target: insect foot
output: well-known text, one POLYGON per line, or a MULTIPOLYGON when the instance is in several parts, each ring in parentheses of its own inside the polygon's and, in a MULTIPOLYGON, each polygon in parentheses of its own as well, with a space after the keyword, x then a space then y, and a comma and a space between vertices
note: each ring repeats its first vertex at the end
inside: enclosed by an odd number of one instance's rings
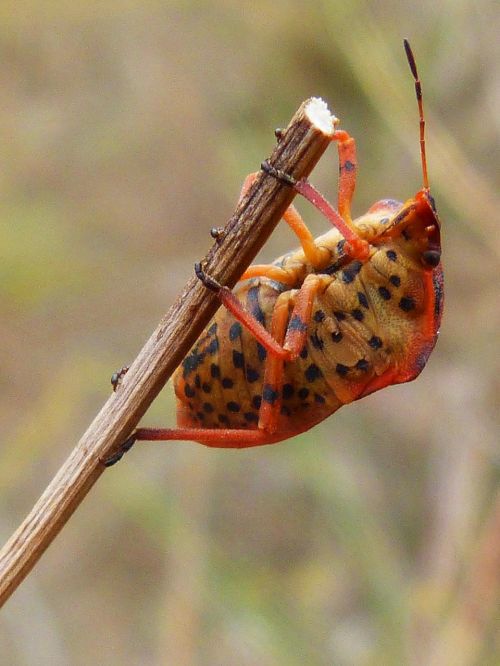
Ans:
POLYGON ((295 178, 289 174, 281 170, 274 167, 266 160, 261 163, 261 168, 264 172, 278 180, 284 184, 294 188, 297 182, 295 178))
POLYGON ((217 293, 221 292, 222 286, 216 280, 209 275, 203 270, 201 262, 197 262, 194 266, 196 276, 202 283, 206 288, 217 293))
POLYGON ((125 453, 129 451, 135 443, 136 439, 136 434, 134 433, 129 437, 125 441, 115 453, 109 457, 101 461, 105 467, 110 467, 114 465, 121 460, 125 453))

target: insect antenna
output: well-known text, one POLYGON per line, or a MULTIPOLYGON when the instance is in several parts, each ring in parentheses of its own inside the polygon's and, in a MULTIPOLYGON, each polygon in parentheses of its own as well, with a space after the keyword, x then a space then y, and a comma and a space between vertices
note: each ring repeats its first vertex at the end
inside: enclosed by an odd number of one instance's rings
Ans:
POLYGON ((419 77, 413 52, 407 39, 404 39, 404 46, 408 62, 415 81, 415 89, 419 112, 420 126, 420 148, 424 189, 429 192, 429 182, 428 177, 426 156, 425 137, 425 122, 423 106, 421 83, 419 77))

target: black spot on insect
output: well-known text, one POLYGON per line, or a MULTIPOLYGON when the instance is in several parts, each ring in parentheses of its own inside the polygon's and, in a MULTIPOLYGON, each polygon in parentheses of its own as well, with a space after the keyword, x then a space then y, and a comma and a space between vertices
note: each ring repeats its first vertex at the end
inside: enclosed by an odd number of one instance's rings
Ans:
POLYGON ((200 389, 201 387, 201 379, 199 374, 198 373, 195 377, 195 384, 196 388, 200 389))
POLYGON ((292 384, 287 383, 283 385, 282 392, 283 399, 289 399, 293 396, 294 392, 294 388, 292 384))
POLYGON ((201 387, 203 392, 206 393, 210 393, 211 391, 211 386, 209 383, 205 382, 203 382, 201 387))
POLYGON ((314 399, 316 403, 323 404, 325 403, 325 398, 321 395, 317 393, 314 394, 314 399))
POLYGON ((359 260, 355 260, 348 265, 343 271, 342 275, 342 279, 344 283, 351 283, 359 273, 361 269, 363 264, 359 260))
POLYGON ((282 405, 280 409, 280 413, 285 416, 289 416, 288 417, 291 415, 291 411, 289 407, 285 405, 282 405))
POLYGON ((232 379, 228 377, 224 377, 222 380, 222 384, 223 388, 227 389, 231 389, 233 387, 234 383, 232 379))
POLYGON ((288 331, 298 331, 303 332, 307 330, 307 325, 299 315, 294 315, 291 319, 288 326, 288 331))
POLYGON ((278 392, 269 385, 264 385, 262 393, 262 399, 267 403, 272 405, 277 400, 278 396, 278 392))
POLYGON ((186 383, 184 387, 184 393, 186 397, 190 398, 194 397, 196 393, 192 386, 186 383))
POLYGON ((216 379, 220 377, 220 367, 216 364, 211 363, 210 369, 211 377, 215 379, 216 379))
POLYGON ((232 355, 233 364, 235 368, 240 369, 244 367, 244 354, 236 350, 233 350, 232 355))
POLYGON ((331 336, 333 342, 338 343, 342 340, 343 336, 343 335, 340 331, 336 331, 332 333, 331 336))
POLYGON ((231 401, 226 404, 228 411, 235 413, 239 412, 241 410, 241 406, 237 403, 233 401, 231 401))
POLYGON ((364 317, 364 313, 359 309, 357 308, 352 311, 352 316, 358 321, 363 321, 364 317))
POLYGON ((358 292, 358 300, 360 304, 361 305, 368 310, 369 306, 368 300, 364 292, 358 292))
POLYGON ((204 403, 203 404, 203 410, 207 413, 211 413, 215 410, 212 404, 207 402, 204 403))
POLYGON ((210 355, 215 355, 219 350, 219 342, 218 338, 213 338, 209 344, 206 349, 206 352, 210 355))
POLYGON ((342 281, 347 284, 351 283, 353 282, 355 278, 355 274, 347 268, 343 270, 342 275, 342 281))
POLYGON ((308 356, 308 351, 306 346, 304 346, 299 355, 302 359, 306 359, 308 356))
POLYGON ((249 310, 256 319, 263 325, 265 324, 265 316, 261 308, 259 301, 259 287, 255 286, 250 288, 247 293, 247 306, 249 310))
POLYGON ((433 196, 428 193, 427 194, 427 198, 429 202, 434 213, 438 212, 437 211, 436 205, 433 196))
POLYGON ((205 414, 202 412, 197 412, 196 415, 197 419, 201 421, 203 421, 205 418, 205 414))
POLYGON ((261 404, 261 399, 262 401, 261 395, 254 395, 252 399, 252 406, 256 409, 258 410, 260 408, 261 404))
POLYGON ((357 369, 363 371, 367 371, 369 367, 369 364, 367 360, 365 359, 361 359, 357 361, 356 366, 357 369))
POLYGON ((305 372, 305 376, 307 380, 307 381, 312 382, 321 377, 322 377, 322 373, 319 367, 315 364, 310 364, 312 365, 309 365, 305 372))
POLYGON ((356 168, 355 164, 349 160, 346 160, 341 167, 343 169, 346 171, 350 172, 355 170, 356 168))
POLYGON ((414 309, 415 309, 416 305, 415 301, 412 297, 404 296, 400 299, 399 304, 399 306, 403 311, 408 312, 414 309))
POLYGON ((345 239, 343 239, 338 242, 336 247, 337 251, 338 254, 342 254, 345 243, 346 242, 345 239))
POLYGON ((393 250, 387 250, 386 253, 386 255, 390 261, 395 262, 397 261, 397 253, 393 250))
POLYGON ((183 379, 187 378, 191 373, 197 369, 204 359, 204 353, 198 353, 195 349, 184 359, 182 363, 183 371, 183 379))
POLYGON ((255 423, 258 422, 258 415, 254 412, 245 412, 244 415, 245 420, 251 423, 255 423))
POLYGON ((397 275, 392 275, 389 277, 389 281, 393 286, 398 287, 400 286, 401 282, 401 278, 397 275))
POLYGON ((298 392, 298 397, 302 400, 306 400, 309 395, 309 391, 307 388, 303 387, 298 392))
POLYGON ((208 328, 207 333, 209 335, 215 335, 216 331, 217 333, 217 328, 218 326, 216 322, 215 322, 208 328))
POLYGON ((256 381, 260 378, 260 373, 255 369, 250 366, 247 365, 246 370, 246 378, 249 383, 252 383, 256 381))
POLYGON ((242 328, 240 323, 238 322, 234 322, 231 326, 229 330, 229 337, 230 341, 234 341, 236 339, 241 336, 242 328))
POLYGON ((389 290, 385 287, 384 286, 380 286, 378 289, 378 292, 381 297, 385 300, 389 300, 391 298, 391 294, 389 290))
POLYGON ((259 360, 259 361, 263 362, 266 359, 267 355, 267 350, 265 349, 261 343, 257 342, 256 344, 257 348, 257 352, 259 360))
POLYGON ((224 414, 219 414, 218 417, 218 421, 225 424, 229 423, 229 421, 228 417, 224 414))
POLYGON ((337 321, 342 321, 346 319, 346 315, 344 312, 340 311, 334 311, 333 313, 337 321))
POLYGON ((321 350, 324 348, 324 343, 321 337, 318 336, 317 331, 310 336, 310 338, 311 342, 316 349, 321 350))
POLYGON ((381 338, 377 336, 372 336, 368 342, 369 346, 372 348, 376 350, 381 348, 383 343, 382 342, 381 338))
POLYGON ((344 377, 348 374, 349 370, 349 367, 343 364, 339 363, 337 363, 336 367, 336 371, 339 376, 344 377))
POLYGON ((315 322, 320 323, 323 321, 324 321, 326 315, 325 314, 322 310, 317 310, 314 315, 314 317, 313 317, 315 322))
POLYGON ((411 235, 407 229, 403 229, 401 233, 401 234, 406 241, 412 240, 411 239, 411 235))

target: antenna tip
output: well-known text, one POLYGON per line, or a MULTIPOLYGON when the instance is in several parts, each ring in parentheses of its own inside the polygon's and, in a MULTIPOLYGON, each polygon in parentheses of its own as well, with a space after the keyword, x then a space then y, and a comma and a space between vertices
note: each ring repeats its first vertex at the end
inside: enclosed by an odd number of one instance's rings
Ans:
POLYGON ((403 41, 404 46, 408 62, 412 73, 415 80, 417 80, 418 76, 415 59, 410 45, 408 40, 405 38, 403 41))

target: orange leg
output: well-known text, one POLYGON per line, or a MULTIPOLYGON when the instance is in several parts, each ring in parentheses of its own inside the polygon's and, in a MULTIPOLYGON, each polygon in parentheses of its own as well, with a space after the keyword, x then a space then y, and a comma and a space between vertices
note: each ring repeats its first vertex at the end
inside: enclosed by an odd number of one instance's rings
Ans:
POLYGON ((152 441, 166 441, 171 440, 194 441, 209 446, 219 448, 244 448, 272 443, 280 439, 272 436, 272 434, 260 429, 251 430, 237 429, 179 428, 172 429, 138 428, 134 434, 135 440, 152 441))
MULTIPOLYGON (((258 428, 271 433, 276 432, 281 406, 282 389, 284 372, 284 359, 269 355, 266 361, 265 367, 261 406, 260 405, 258 428)), ((284 292, 278 296, 274 307, 271 325, 271 332, 278 344, 283 345, 289 320, 290 307, 293 296, 290 292, 284 292)))
POLYGON ((285 341, 283 347, 290 352, 290 361, 297 359, 306 342, 307 336, 312 314, 312 309, 314 300, 319 291, 324 289, 334 278, 327 276, 322 276, 313 274, 309 274, 304 281, 302 286, 295 298, 295 304, 288 324, 285 341))
MULTIPOLYGON (((261 164, 264 171, 293 188, 317 208, 341 234, 345 238, 344 252, 352 258, 365 261, 370 257, 370 244, 360 236, 358 230, 352 223, 350 216, 345 220, 312 184, 305 179, 297 181, 289 175, 275 168, 266 161, 261 164)), ((354 185, 354 179, 349 180, 343 175, 339 189, 339 193, 345 213, 349 208, 354 185)), ((352 144, 348 149, 346 154, 352 154, 352 144)), ((344 169, 341 173, 349 174, 348 170, 344 169)))
MULTIPOLYGON (((283 292, 278 298, 274 307, 271 325, 271 332, 277 343, 290 353, 290 361, 296 360, 305 345, 311 319, 314 300, 318 292, 329 284, 334 278, 314 275, 307 276, 299 292, 283 292), (290 307, 293 301, 293 309, 290 316, 290 307)), ((283 380, 284 376, 284 358, 269 355, 266 362, 261 404, 259 416, 259 428, 271 433, 276 433, 281 406, 283 380)))
POLYGON ((340 215, 349 226, 352 221, 351 214, 351 205, 356 183, 357 162, 356 155, 356 147, 355 140, 347 132, 337 129, 332 138, 338 142, 339 168, 338 201, 338 207, 340 215))
POLYGON ((241 281, 256 277, 260 277, 264 276, 268 278, 282 283, 288 286, 294 286, 297 281, 297 276, 295 271, 288 270, 269 264, 256 264, 249 267, 238 280, 241 281))
MULTIPOLYGON (((283 219, 298 238, 307 260, 312 264, 314 268, 320 268, 326 266, 330 258, 330 252, 325 248, 317 246, 313 236, 299 213, 293 205, 290 205, 283 215, 283 219)), ((250 174, 246 177, 240 192, 239 201, 244 197, 255 180, 259 172, 255 172, 250 174)), ((294 284, 290 282, 291 278, 283 270, 273 267, 276 277, 275 277, 266 272, 266 276, 270 277, 285 284, 294 284)), ((260 264, 259 266, 252 266, 241 276, 240 281, 248 278, 263 275, 263 273, 257 272, 253 269, 261 268, 260 264)))

